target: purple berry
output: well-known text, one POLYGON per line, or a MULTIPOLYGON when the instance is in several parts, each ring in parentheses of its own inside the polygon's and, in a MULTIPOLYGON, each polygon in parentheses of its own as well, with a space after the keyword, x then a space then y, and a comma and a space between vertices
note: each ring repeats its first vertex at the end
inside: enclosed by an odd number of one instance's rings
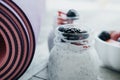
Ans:
POLYGON ((65 30, 65 28, 63 27, 59 27, 58 30, 62 32, 66 31, 65 30))
POLYGON ((67 13, 67 17, 76 17, 77 15, 77 11, 73 9, 70 9, 67 13))
POLYGON ((101 34, 99 36, 100 39, 104 41, 106 41, 110 39, 111 38, 110 34, 106 31, 105 31, 101 32, 101 34))

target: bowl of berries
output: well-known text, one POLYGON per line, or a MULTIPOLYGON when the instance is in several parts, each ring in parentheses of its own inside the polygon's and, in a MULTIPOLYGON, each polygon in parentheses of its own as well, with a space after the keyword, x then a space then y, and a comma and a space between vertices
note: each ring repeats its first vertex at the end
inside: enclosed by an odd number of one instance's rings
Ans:
POLYGON ((120 71, 120 31, 101 31, 103 32, 99 32, 96 37, 95 40, 95 47, 98 54, 99 58, 102 62, 104 67, 105 67, 118 71, 120 71))

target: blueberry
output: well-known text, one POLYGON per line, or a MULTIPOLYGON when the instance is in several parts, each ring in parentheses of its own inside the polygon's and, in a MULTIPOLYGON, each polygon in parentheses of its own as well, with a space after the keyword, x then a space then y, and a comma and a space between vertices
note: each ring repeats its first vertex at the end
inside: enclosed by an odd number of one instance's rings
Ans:
POLYGON ((62 32, 66 31, 65 30, 65 28, 63 27, 59 27, 58 30, 62 32))
POLYGON ((73 9, 70 9, 67 13, 67 17, 76 17, 77 15, 77 11, 73 9))
POLYGON ((99 36, 100 39, 104 41, 106 41, 110 39, 111 38, 110 34, 106 31, 105 31, 101 32, 101 34, 99 36))

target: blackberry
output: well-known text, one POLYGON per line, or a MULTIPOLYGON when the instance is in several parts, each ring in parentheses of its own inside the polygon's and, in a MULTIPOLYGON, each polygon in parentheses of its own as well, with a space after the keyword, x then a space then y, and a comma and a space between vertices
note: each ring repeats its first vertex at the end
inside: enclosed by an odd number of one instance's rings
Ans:
POLYGON ((101 34, 99 36, 100 39, 104 41, 106 41, 110 39, 111 38, 110 34, 106 31, 105 31, 101 32, 101 34))

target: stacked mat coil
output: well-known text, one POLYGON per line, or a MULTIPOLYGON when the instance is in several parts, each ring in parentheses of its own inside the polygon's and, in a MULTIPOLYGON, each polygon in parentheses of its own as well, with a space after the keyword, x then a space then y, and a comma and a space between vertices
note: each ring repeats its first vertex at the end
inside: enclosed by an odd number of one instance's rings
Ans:
POLYGON ((0 3, 0 80, 16 80, 26 71, 30 64, 34 55, 35 47, 35 38, 34 34, 33 27, 32 27, 30 22, 25 14, 17 4, 10 0, 1 0, 0 3))

